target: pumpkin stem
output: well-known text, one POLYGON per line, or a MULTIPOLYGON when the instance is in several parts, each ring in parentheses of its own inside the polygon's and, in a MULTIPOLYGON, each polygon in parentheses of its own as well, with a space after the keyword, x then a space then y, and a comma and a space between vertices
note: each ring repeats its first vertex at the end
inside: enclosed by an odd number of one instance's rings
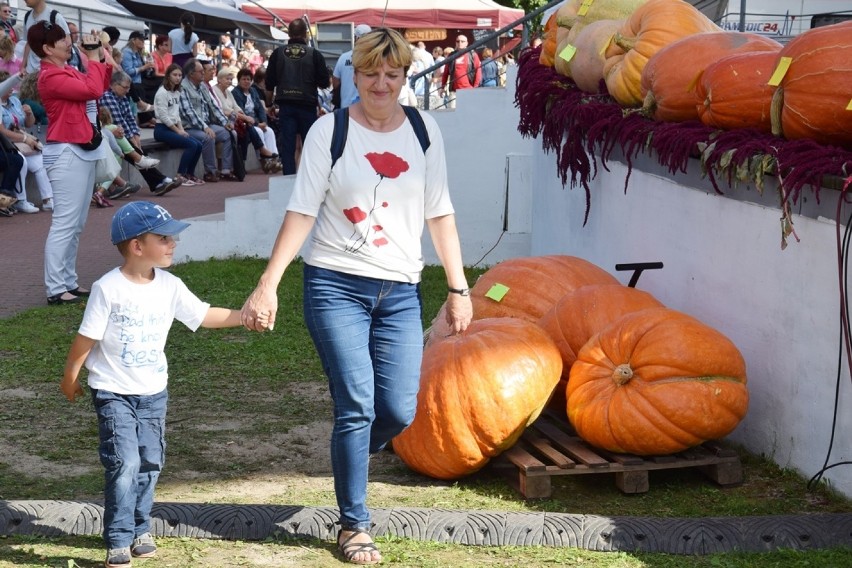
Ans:
POLYGON ((779 86, 773 94, 770 107, 771 131, 773 135, 783 137, 782 116, 781 118, 783 107, 783 87, 779 86))
POLYGON ((656 112, 657 108, 657 103, 652 90, 648 90, 648 91, 644 99, 642 108, 640 110, 643 115, 649 118, 653 118, 656 112))
POLYGON ((573 16, 557 16, 556 22, 557 26, 570 30, 575 24, 577 18, 573 16))
POLYGON ((633 376, 633 372, 629 364, 625 364, 617 366, 612 375, 612 379, 618 386, 622 386, 628 382, 633 376))
POLYGON ((634 47, 637 42, 636 38, 628 38, 624 36, 618 31, 613 37, 611 41, 625 52, 629 51, 634 48, 634 47))

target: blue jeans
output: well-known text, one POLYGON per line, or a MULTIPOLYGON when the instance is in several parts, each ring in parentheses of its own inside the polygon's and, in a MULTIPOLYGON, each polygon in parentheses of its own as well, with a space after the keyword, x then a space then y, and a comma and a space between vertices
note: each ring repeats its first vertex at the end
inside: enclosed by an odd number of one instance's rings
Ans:
POLYGON ((165 461, 165 421, 168 397, 167 389, 150 396, 121 395, 107 391, 93 389, 92 394, 98 419, 100 460, 105 469, 104 512, 104 539, 108 549, 130 546, 134 538, 148 532, 150 528, 150 512, 153 504, 155 487, 165 461))
POLYGON ((154 139, 162 142, 173 148, 184 148, 177 170, 177 174, 195 174, 196 167, 202 152, 202 143, 190 136, 183 136, 175 132, 165 125, 161 123, 156 123, 154 130, 154 139))
POLYGON ((296 136, 300 135, 303 143, 310 128, 317 119, 317 111, 315 106, 311 107, 283 103, 279 103, 279 151, 283 175, 296 174, 295 154, 296 148, 296 136))
POLYGON ((369 454, 380 451, 395 436, 410 424, 415 414, 423 348, 420 285, 367 278, 305 265, 304 273, 304 317, 327 376, 333 404, 334 424, 331 439, 331 460, 341 526, 370 529, 370 514, 366 506, 369 454))

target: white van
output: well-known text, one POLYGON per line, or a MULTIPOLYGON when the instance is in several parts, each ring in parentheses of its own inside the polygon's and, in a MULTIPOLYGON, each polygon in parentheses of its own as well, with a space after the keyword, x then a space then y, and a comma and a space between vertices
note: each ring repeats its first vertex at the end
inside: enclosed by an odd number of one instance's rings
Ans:
POLYGON ((852 0, 744 0, 729 0, 725 11, 718 24, 724 29, 734 31, 740 29, 741 17, 741 7, 745 3, 745 31, 768 36, 781 40, 797 35, 812 28, 852 20, 852 0))

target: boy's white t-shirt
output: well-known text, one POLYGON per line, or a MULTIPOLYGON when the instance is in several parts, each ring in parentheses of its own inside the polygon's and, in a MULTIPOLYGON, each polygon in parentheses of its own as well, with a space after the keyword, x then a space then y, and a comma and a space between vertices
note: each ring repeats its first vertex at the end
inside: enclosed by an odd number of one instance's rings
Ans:
POLYGON ((329 175, 331 164, 330 146, 334 123, 333 114, 327 114, 319 118, 309 131, 304 145, 299 173, 287 209, 317 218, 304 260, 309 265, 365 277, 412 283, 419 282, 423 264, 421 240, 425 220, 454 213, 449 193, 443 138, 435 120, 427 114, 422 114, 431 144, 425 154, 408 119, 392 132, 375 132, 350 119, 347 140, 343 153, 329 175))
POLYGON ((97 342, 84 363, 89 372, 88 383, 91 389, 102 389, 122 395, 152 395, 163 391, 167 386, 168 366, 164 348, 172 322, 177 319, 194 332, 200 326, 210 306, 195 296, 179 278, 164 270, 156 269, 154 280, 146 284, 137 284, 129 281, 118 268, 114 268, 93 284, 82 321, 78 333, 97 342))

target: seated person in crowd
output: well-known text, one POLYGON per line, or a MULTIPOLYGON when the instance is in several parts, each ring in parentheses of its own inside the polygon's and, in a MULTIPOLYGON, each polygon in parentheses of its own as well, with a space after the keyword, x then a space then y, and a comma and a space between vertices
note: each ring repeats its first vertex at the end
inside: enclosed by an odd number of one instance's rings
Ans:
POLYGON ((259 100, 252 99, 250 89, 251 81, 251 72, 248 68, 241 69, 237 75, 242 77, 237 88, 231 89, 234 77, 233 68, 226 67, 218 72, 216 85, 213 90, 226 117, 235 125, 235 129, 242 138, 239 142, 241 149, 246 148, 249 141, 257 152, 262 166, 265 173, 276 173, 281 171, 282 167, 278 158, 274 132, 266 126, 265 113, 259 100), (263 120, 258 120, 254 114, 258 107, 263 113, 263 120), (252 115, 245 111, 246 103, 252 110, 252 115), (235 99, 239 95, 241 102, 235 99), (265 135, 264 131, 268 132, 269 136, 265 135))
MULTIPOLYGON (((140 130, 130 105, 130 101, 127 95, 131 84, 130 79, 123 70, 118 69, 113 71, 111 78, 110 89, 103 94, 99 101, 100 106, 108 109, 114 122, 120 129, 114 129, 113 133, 117 140, 122 137, 128 141, 135 152, 142 156, 140 130)), ((159 196, 169 192, 183 184, 185 180, 179 176, 172 178, 166 176, 153 166, 143 168, 140 163, 139 171, 152 193, 159 196)), ((125 160, 136 165, 125 153, 125 160)), ((152 163, 147 161, 146 165, 152 163)))
POLYGON ((154 129, 154 139, 175 148, 183 149, 177 173, 186 180, 183 185, 201 185, 205 182, 195 175, 198 162, 202 154, 202 142, 190 136, 184 128, 181 120, 180 111, 181 86, 183 78, 183 70, 178 64, 171 64, 166 70, 163 82, 155 95, 154 106, 157 123, 154 129))
MULTIPOLYGON (((41 200, 41 208, 46 211, 53 211, 53 190, 44 165, 41 152, 42 146, 40 141, 25 130, 35 125, 35 118, 29 106, 23 105, 11 89, 6 89, 0 96, 0 101, 2 116, 0 123, 0 131, 7 139, 13 143, 24 158, 25 162, 21 172, 17 195, 17 202, 12 206, 17 212, 26 213, 38 213, 40 209, 26 199, 26 172, 31 172, 34 176, 41 200)), ((0 83, 9 78, 9 73, 5 71, 0 71, 0 83)))
POLYGON ((232 170, 233 165, 232 126, 221 110, 208 89, 203 84, 203 67, 199 60, 191 57, 184 65, 180 101, 180 115, 184 130, 192 137, 202 143, 202 159, 205 171, 203 181, 214 183, 220 180, 238 181, 232 170), (216 151, 216 142, 221 143, 221 170, 219 169, 216 151))

